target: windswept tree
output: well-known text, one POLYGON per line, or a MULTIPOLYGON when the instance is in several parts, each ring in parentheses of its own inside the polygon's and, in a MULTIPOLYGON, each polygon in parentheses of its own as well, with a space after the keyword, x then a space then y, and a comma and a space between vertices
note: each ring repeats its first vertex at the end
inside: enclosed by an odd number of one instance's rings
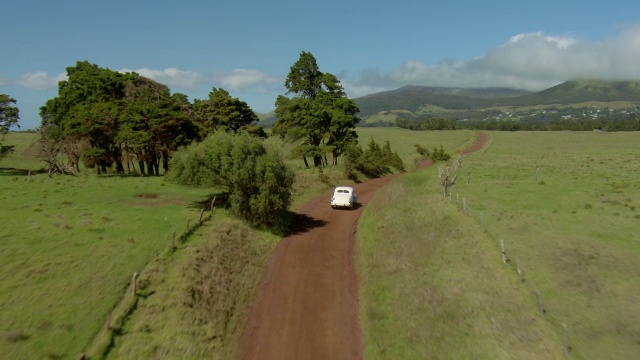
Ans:
POLYGON ((141 173, 159 174, 161 166, 167 171, 169 157, 172 151, 196 138, 197 134, 195 126, 190 120, 193 116, 191 106, 185 96, 180 94, 171 95, 167 86, 133 73, 121 73, 100 67, 85 60, 67 68, 68 79, 59 83, 58 96, 47 101, 40 111, 41 119, 41 142, 42 157, 54 171, 67 172, 78 172, 80 162, 91 168, 97 168, 99 173, 106 173, 115 163, 115 172, 124 173, 125 165, 131 173, 130 163, 137 162, 141 173), (66 159, 68 163, 63 165, 59 159, 66 159))
POLYGON ((18 126, 19 114, 19 109, 15 106, 11 104, 16 104, 16 100, 12 98, 5 94, 0 94, 0 159, 1 159, 11 152, 12 152, 14 147, 7 145, 3 145, 1 141, 3 140, 5 134, 14 126, 18 126))
POLYGON ((293 97, 278 96, 275 104, 277 120, 273 127, 273 133, 293 141, 302 141, 296 152, 302 156, 306 166, 308 166, 306 157, 311 156, 314 160, 314 166, 321 166, 326 163, 326 153, 333 153, 333 164, 336 164, 338 158, 350 144, 357 143, 357 135, 354 129, 360 119, 356 115, 359 111, 355 102, 348 98, 337 77, 329 73, 324 73, 320 71, 315 58, 310 52, 303 51, 296 63, 292 66, 285 82, 285 86, 293 97))
POLYGON ((244 131, 255 132, 256 130, 253 126, 260 120, 247 103, 231 96, 227 91, 221 88, 213 88, 207 100, 194 100, 194 110, 197 116, 197 121, 202 130, 204 136, 208 135, 219 129, 222 130, 235 133, 244 131))

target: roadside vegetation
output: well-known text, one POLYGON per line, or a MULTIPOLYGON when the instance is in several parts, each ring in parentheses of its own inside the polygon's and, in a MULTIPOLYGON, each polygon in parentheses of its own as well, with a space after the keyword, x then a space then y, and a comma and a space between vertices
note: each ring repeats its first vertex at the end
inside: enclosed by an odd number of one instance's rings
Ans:
POLYGON ((637 340, 640 330, 640 287, 637 261, 640 251, 636 238, 640 189, 635 180, 638 170, 636 145, 639 139, 637 133, 611 133, 537 132, 517 133, 491 132, 491 142, 481 151, 467 155, 458 169, 453 161, 449 166, 459 177, 447 196, 443 197, 442 165, 403 176, 378 194, 365 210, 359 229, 362 314, 367 359, 476 358, 531 359, 575 358, 580 359, 632 359, 640 352, 637 340), (503 263, 501 241, 504 241, 506 263, 503 263))
MULTIPOLYGON (((30 145, 39 138, 36 133, 8 133, 5 144, 15 146, 16 151, 0 163, 1 216, 7 220, 0 233, 3 240, 0 293, 2 325, 0 331, 4 357, 8 359, 41 358, 75 359, 82 353, 93 358, 101 358, 105 353, 110 358, 145 359, 155 356, 168 358, 208 356, 227 360, 233 352, 255 288, 280 237, 270 231, 259 231, 234 218, 221 206, 220 191, 172 184, 157 176, 99 176, 83 170, 78 176, 51 175, 42 170, 45 165, 29 152, 30 145), (131 281, 133 273, 137 273, 136 297, 132 297, 131 281), (212 214, 209 207, 214 196, 218 196, 212 214), (202 208, 207 208, 201 224, 199 220, 202 208)), ((384 144, 388 140, 392 151, 403 158, 408 167, 423 158, 414 149, 417 142, 429 147, 443 146, 453 152, 473 140, 473 132, 418 133, 396 128, 383 129, 363 129, 357 133, 362 141, 384 144)), ((335 185, 345 183, 345 163, 341 160, 336 167, 307 168, 298 156, 285 162, 295 171, 291 209, 296 209, 313 196, 335 185)), ((265 147, 288 153, 293 146, 274 137, 265 140, 265 147)))

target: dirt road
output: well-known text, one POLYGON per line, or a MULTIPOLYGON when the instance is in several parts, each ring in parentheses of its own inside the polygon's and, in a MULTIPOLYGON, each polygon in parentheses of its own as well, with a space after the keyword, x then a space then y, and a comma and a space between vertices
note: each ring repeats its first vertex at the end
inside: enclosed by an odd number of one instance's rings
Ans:
MULTIPOLYGON (((329 205, 332 191, 325 192, 307 204, 298 215, 291 233, 281 240, 267 269, 259 288, 241 339, 238 357, 243 360, 330 359, 362 359, 363 346, 360 332, 358 314, 358 289, 355 265, 355 233, 358 219, 363 209, 372 197, 375 191, 399 175, 394 175, 371 180, 355 186, 361 206, 353 210, 333 210, 329 205)), ((479 143, 473 147, 479 149, 486 140, 486 134, 482 133, 479 143)), ((431 163, 423 163, 421 167, 431 163)))

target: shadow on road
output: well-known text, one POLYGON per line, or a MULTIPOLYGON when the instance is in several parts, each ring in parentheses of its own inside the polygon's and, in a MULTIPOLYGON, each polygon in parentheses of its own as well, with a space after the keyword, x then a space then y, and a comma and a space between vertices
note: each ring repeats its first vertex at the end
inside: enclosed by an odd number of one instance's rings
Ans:
POLYGON ((327 221, 311 217, 305 214, 295 214, 287 235, 293 235, 307 232, 315 228, 322 227, 327 224, 327 221))

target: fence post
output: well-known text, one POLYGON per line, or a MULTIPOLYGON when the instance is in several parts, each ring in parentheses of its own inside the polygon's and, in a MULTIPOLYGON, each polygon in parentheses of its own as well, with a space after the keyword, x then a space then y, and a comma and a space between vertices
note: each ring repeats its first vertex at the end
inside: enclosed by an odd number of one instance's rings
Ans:
POLYGON ((202 208, 200 212, 199 219, 199 223, 203 222, 202 221, 203 214, 205 210, 205 208, 202 208))
POLYGON ((464 214, 467 214, 467 209, 466 198, 463 197, 463 208, 464 214))
POLYGON ((470 184, 470 179, 471 175, 469 170, 467 173, 467 184, 470 184))
POLYGON ((134 272, 132 278, 132 291, 133 295, 136 295, 137 289, 137 279, 138 273, 136 272, 134 272))
POLYGON ((568 328, 566 324, 567 323, 563 323, 563 331, 564 347, 566 355, 568 355, 570 354, 570 350, 571 348, 569 342, 568 328))
POLYGON ((444 197, 445 199, 447 195, 448 187, 449 183, 448 176, 446 176, 444 182, 444 197))
POLYGON ((211 207, 211 212, 213 212, 214 211, 214 207, 216 199, 215 195, 213 199, 212 198, 211 207))
POLYGON ((519 258, 516 259, 517 265, 517 269, 519 282, 522 283, 523 281, 523 275, 520 263, 519 258))
POLYGON ((506 264, 508 260, 506 253, 506 250, 504 240, 500 240, 501 249, 502 255, 502 262, 506 264))
POLYGON ((540 170, 540 168, 537 168, 537 170, 535 175, 535 179, 537 182, 539 174, 540 170))
POLYGON ((545 315, 544 303, 540 292, 541 291, 536 290, 536 295, 540 313, 543 318, 545 315))

